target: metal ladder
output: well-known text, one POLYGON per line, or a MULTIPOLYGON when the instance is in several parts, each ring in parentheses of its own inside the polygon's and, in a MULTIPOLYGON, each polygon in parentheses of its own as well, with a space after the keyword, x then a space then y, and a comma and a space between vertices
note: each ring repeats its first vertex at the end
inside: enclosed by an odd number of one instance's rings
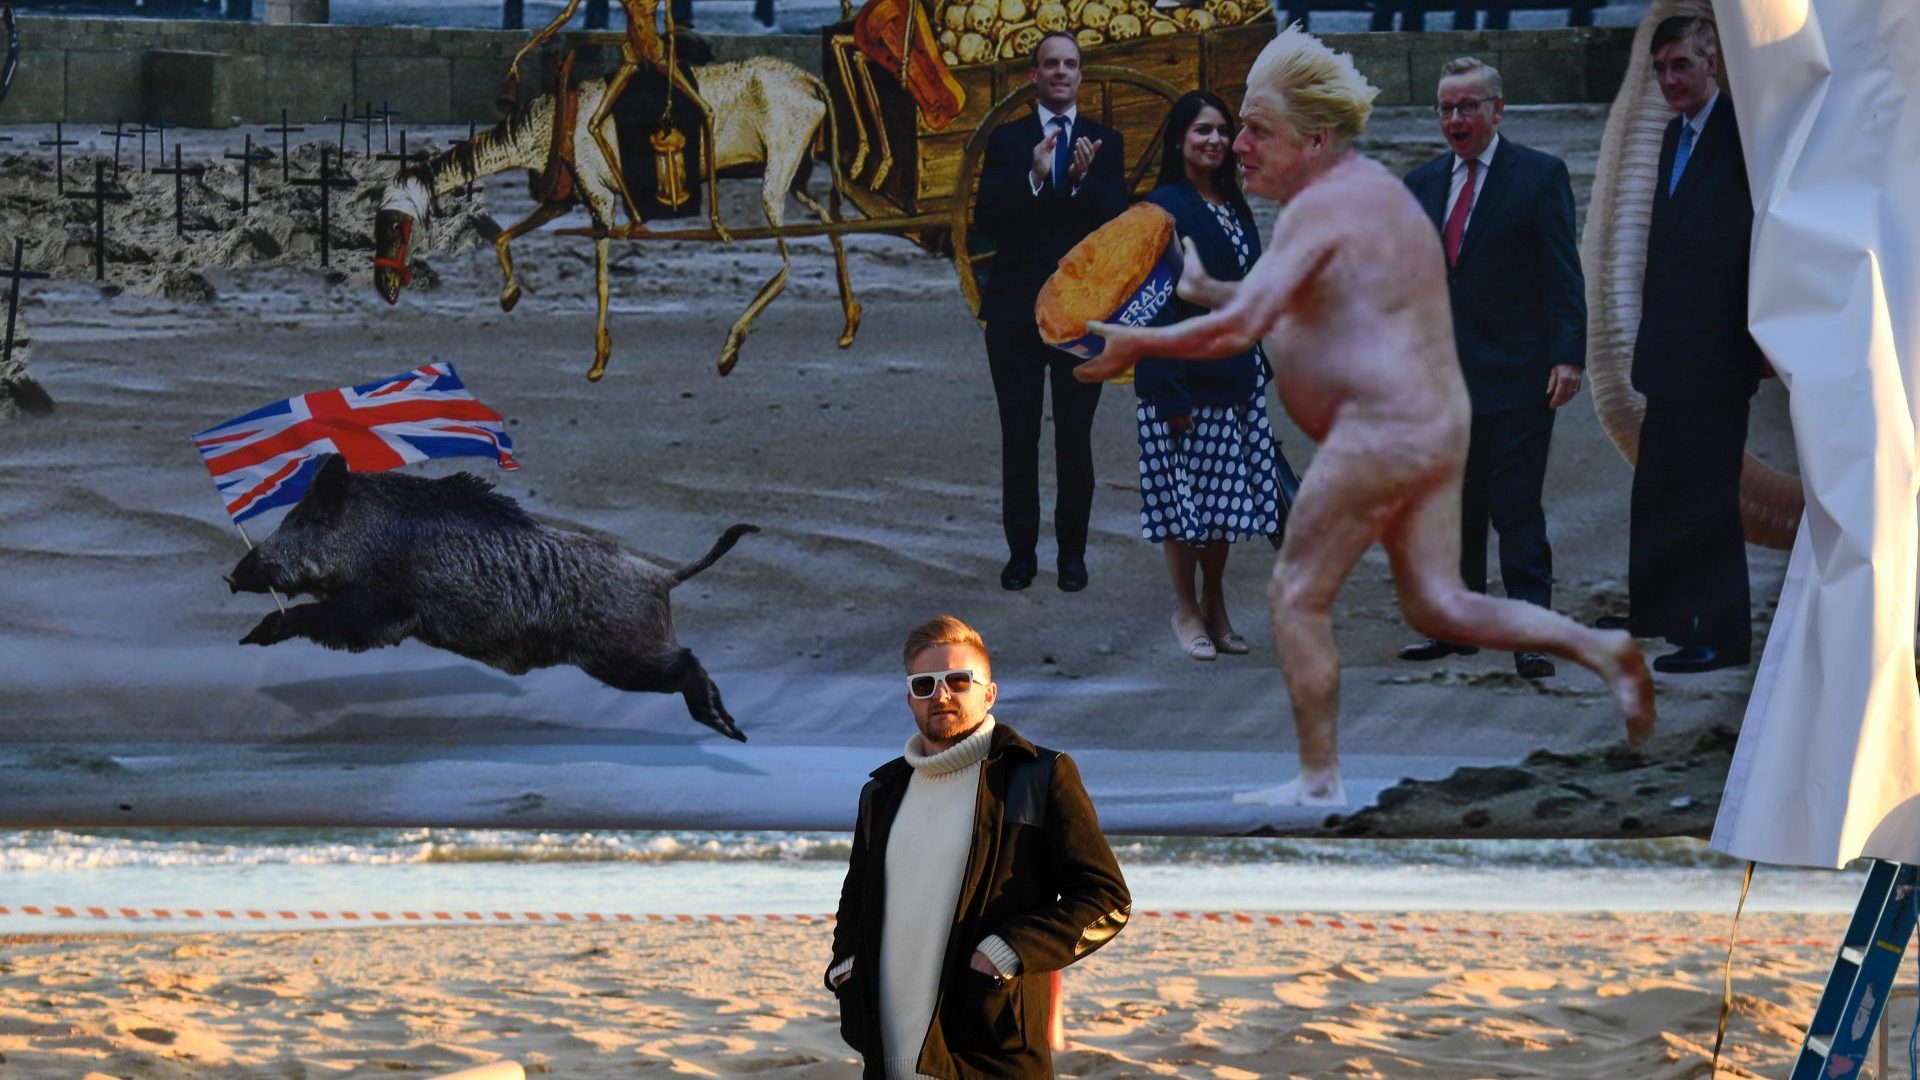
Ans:
POLYGON ((1890 995, 1916 922, 1914 895, 1920 884, 1920 864, 1875 860, 1799 1054, 1789 1080, 1854 1080, 1865 1061, 1872 1038, 1890 995))

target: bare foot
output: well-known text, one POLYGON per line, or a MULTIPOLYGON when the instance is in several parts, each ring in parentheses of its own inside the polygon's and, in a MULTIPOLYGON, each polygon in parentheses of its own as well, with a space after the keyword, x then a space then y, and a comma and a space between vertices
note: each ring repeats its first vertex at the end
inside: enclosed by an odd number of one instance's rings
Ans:
POLYGON ((1639 746, 1649 738, 1655 726, 1656 714, 1654 690, 1644 656, 1630 635, 1623 631, 1610 631, 1603 634, 1609 641, 1600 654, 1601 662, 1599 673, 1607 684, 1626 720, 1628 745, 1639 746))
POLYGON ((1283 785, 1247 792, 1235 793, 1233 803, 1241 805, 1292 806, 1345 806, 1348 802, 1338 770, 1304 770, 1297 778, 1283 785))

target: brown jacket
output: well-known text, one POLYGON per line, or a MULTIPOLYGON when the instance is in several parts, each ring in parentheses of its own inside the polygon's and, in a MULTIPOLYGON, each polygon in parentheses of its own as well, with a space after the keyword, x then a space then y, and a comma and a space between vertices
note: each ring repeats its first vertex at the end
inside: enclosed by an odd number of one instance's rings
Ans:
MULTIPOLYGON (((951 926, 933 1018, 920 1051, 917 1071, 933 1077, 1052 1077, 1047 1037, 1050 974, 1100 947, 1124 926, 1130 914, 1130 896, 1071 757, 1033 745, 1004 724, 997 724, 982 770, 967 868, 951 926), (970 958, 979 940, 998 934, 1020 957, 1020 974, 1000 981, 971 970, 970 958)), ((834 963, 855 956, 852 974, 839 988, 843 1038, 866 1058, 865 1077, 882 1078, 878 986, 887 838, 913 772, 902 757, 877 768, 861 794, 858 821, 833 937, 834 963)))

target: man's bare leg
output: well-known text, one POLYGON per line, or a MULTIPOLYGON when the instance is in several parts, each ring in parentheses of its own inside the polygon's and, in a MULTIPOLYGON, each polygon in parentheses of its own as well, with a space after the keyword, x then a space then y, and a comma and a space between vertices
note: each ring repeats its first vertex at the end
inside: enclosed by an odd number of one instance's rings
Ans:
POLYGON ((1331 611, 1341 585, 1376 537, 1382 507, 1396 497, 1390 485, 1382 485, 1377 462, 1363 451, 1350 451, 1336 432, 1316 455, 1290 515, 1288 531, 1268 588, 1276 657, 1287 685, 1299 745, 1300 773, 1294 780, 1274 787, 1235 794, 1235 803, 1280 806, 1341 806, 1347 803, 1338 762, 1339 656, 1331 625, 1331 611))
POLYGON ((1627 632, 1589 629, 1549 609, 1521 601, 1491 597, 1468 590, 1458 575, 1458 557, 1461 472, 1456 469, 1413 503, 1390 527, 1384 537, 1403 611, 1412 628, 1433 638, 1502 651, 1544 651, 1579 663, 1602 677, 1625 717, 1629 744, 1638 745, 1650 735, 1655 722, 1654 694, 1644 657, 1627 632))

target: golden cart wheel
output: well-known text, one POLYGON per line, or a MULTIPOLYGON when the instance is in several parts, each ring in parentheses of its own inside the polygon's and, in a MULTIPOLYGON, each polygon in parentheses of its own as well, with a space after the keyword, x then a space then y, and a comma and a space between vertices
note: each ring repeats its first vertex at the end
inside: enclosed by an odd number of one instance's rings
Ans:
MULTIPOLYGON (((1011 113, 1035 99, 1037 90, 1030 81, 1004 96, 984 117, 968 140, 958 169, 951 206, 951 238, 952 258, 969 311, 978 319, 981 300, 975 264, 991 257, 991 253, 976 258, 970 243, 975 181, 990 135, 1011 113)), ((1083 88, 1092 83, 1100 87, 1099 101, 1111 102, 1110 85, 1119 84, 1145 89, 1161 97, 1169 108, 1185 91, 1161 79, 1121 67, 1109 65, 1087 65, 1083 70, 1083 88)), ((1157 162, 1160 137, 1158 129, 1128 177, 1129 191, 1136 191, 1149 164, 1157 162)), ((1111 126, 1103 116, 1102 123, 1111 126)))
MULTIPOLYGON (((1639 327, 1646 252, 1663 133, 1672 114, 1652 78, 1649 50, 1653 29, 1666 17, 1678 14, 1713 15, 1708 0, 1654 0, 1636 34, 1623 86, 1608 115, 1581 247, 1589 310, 1587 364, 1594 406, 1609 437, 1630 464, 1636 462, 1645 399, 1630 386, 1633 349, 1639 327)), ((1747 541, 1777 550, 1791 547, 1805 503, 1799 477, 1781 471, 1747 454, 1741 475, 1741 511, 1747 541)))

